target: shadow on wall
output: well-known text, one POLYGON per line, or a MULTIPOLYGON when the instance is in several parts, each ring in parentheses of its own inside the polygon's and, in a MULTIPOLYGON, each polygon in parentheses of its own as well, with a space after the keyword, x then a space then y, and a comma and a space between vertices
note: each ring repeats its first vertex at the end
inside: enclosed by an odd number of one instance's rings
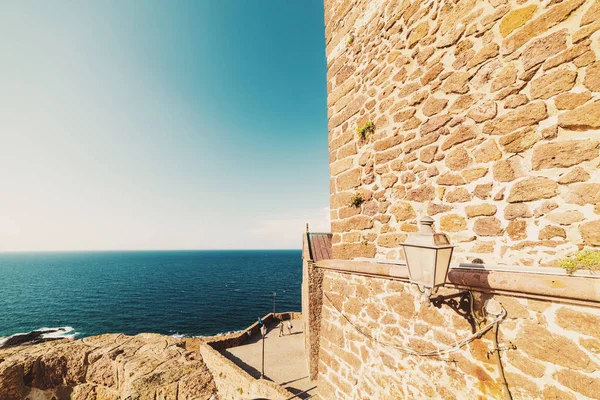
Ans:
POLYGON ((470 325, 473 333, 477 332, 477 320, 482 320, 486 317, 483 309, 487 300, 493 297, 492 293, 480 292, 474 292, 469 289, 475 287, 483 289, 491 289, 489 281, 489 271, 480 271, 476 274, 472 274, 468 277, 463 274, 454 273, 454 269, 450 269, 445 282, 455 285, 459 290, 464 289, 461 292, 451 295, 432 297, 431 303, 439 309, 442 305, 446 305, 466 320, 470 325))

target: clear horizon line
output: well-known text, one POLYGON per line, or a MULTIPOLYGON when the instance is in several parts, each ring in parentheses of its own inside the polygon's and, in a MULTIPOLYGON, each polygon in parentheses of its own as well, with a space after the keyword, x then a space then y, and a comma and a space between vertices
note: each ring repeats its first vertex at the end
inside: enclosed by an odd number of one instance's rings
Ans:
POLYGON ((300 247, 296 248, 273 248, 269 249, 265 248, 264 249, 254 248, 245 248, 233 249, 229 248, 217 249, 195 249, 191 248, 187 249, 75 249, 67 250, 63 249, 45 250, 0 250, 0 254, 17 253, 53 253, 68 252, 72 253, 81 252, 79 253, 88 252, 165 252, 169 251, 173 252, 180 251, 242 251, 283 251, 296 250, 301 251, 300 247))

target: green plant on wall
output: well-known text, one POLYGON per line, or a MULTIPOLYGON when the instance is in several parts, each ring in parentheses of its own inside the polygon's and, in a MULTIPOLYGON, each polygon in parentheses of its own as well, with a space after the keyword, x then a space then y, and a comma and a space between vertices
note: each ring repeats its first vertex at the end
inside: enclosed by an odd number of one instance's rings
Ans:
POLYGON ((355 37, 352 33, 351 33, 348 38, 347 41, 347 45, 350 46, 354 43, 355 37))
POLYGON ((577 252, 573 256, 565 258, 560 261, 560 267, 565 269, 567 273, 571 274, 572 273, 578 270, 582 270, 600 271, 600 251, 596 250, 587 249, 577 252))
POLYGON ((356 131, 356 133, 360 140, 366 140, 370 135, 374 133, 375 129, 375 125, 372 121, 368 121, 363 124, 363 125, 358 127, 356 131))
POLYGON ((364 201, 365 201, 361 193, 357 192, 351 199, 350 206, 357 208, 361 206, 364 201))

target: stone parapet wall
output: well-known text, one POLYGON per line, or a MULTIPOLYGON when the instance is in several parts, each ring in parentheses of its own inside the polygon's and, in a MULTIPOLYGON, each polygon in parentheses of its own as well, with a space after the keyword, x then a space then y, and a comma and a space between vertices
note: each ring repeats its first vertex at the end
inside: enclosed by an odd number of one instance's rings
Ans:
POLYGON ((323 275, 321 270, 315 267, 315 263, 310 260, 303 260, 303 278, 302 289, 303 321, 305 337, 305 351, 310 380, 317 380, 318 372, 319 336, 321 321, 322 299, 322 283, 323 275))
POLYGON ((600 246, 600 6, 597 0, 506 0, 478 1, 325 0, 331 190, 330 201, 334 258, 372 257, 402 259, 400 244, 415 230, 418 216, 433 215, 437 226, 457 245, 455 261, 461 262, 478 258, 493 264, 556 266, 557 260, 585 246, 600 246), (362 139, 357 136, 357 130, 372 121, 375 130, 362 139), (351 205, 357 193, 361 200, 351 205))
POLYGON ((295 395, 273 382, 262 379, 256 379, 251 376, 208 344, 201 342, 197 343, 198 351, 202 356, 204 362, 213 373, 213 377, 221 399, 255 399, 260 398, 285 400, 291 398, 295 395))
MULTIPOLYGON (((216 350, 222 350, 243 345, 248 343, 252 337, 261 335, 259 322, 255 322, 244 330, 227 334, 197 339, 193 340, 199 340, 207 343, 216 350)), ((261 318, 263 323, 268 326, 275 322, 275 320, 293 320, 302 318, 302 313, 298 312, 284 312, 282 313, 270 313, 261 318)))
MULTIPOLYGON (((451 308, 447 302, 439 307, 424 302, 416 285, 382 276, 367 276, 341 272, 323 268, 323 299, 319 360, 319 394, 322 399, 360 399, 369 398, 388 399, 411 398, 472 399, 503 399, 505 395, 494 350, 494 330, 490 331, 456 351, 436 357, 426 357, 407 354, 407 349, 421 353, 453 348, 459 340, 472 334, 473 327, 465 316, 451 308)), ((485 293, 474 291, 473 314, 481 320, 484 301, 493 299, 505 308, 508 316, 499 324, 498 337, 502 364, 508 387, 514 399, 600 399, 600 308, 582 306, 485 293)), ((445 290, 442 294, 452 294, 458 291, 445 290)), ((481 325, 485 326, 490 320, 489 316, 481 325)))

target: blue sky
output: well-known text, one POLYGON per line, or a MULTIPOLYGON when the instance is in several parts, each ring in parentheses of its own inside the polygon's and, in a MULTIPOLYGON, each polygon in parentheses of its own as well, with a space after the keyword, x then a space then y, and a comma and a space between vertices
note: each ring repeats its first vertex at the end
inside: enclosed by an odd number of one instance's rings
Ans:
POLYGON ((315 230, 328 230, 328 179, 326 73, 322 1, 314 0, 292 1, 192 0, 188 1, 114 1, 54 2, 12 1, 0 3, 0 159, 0 250, 300 248, 305 221, 315 230))

